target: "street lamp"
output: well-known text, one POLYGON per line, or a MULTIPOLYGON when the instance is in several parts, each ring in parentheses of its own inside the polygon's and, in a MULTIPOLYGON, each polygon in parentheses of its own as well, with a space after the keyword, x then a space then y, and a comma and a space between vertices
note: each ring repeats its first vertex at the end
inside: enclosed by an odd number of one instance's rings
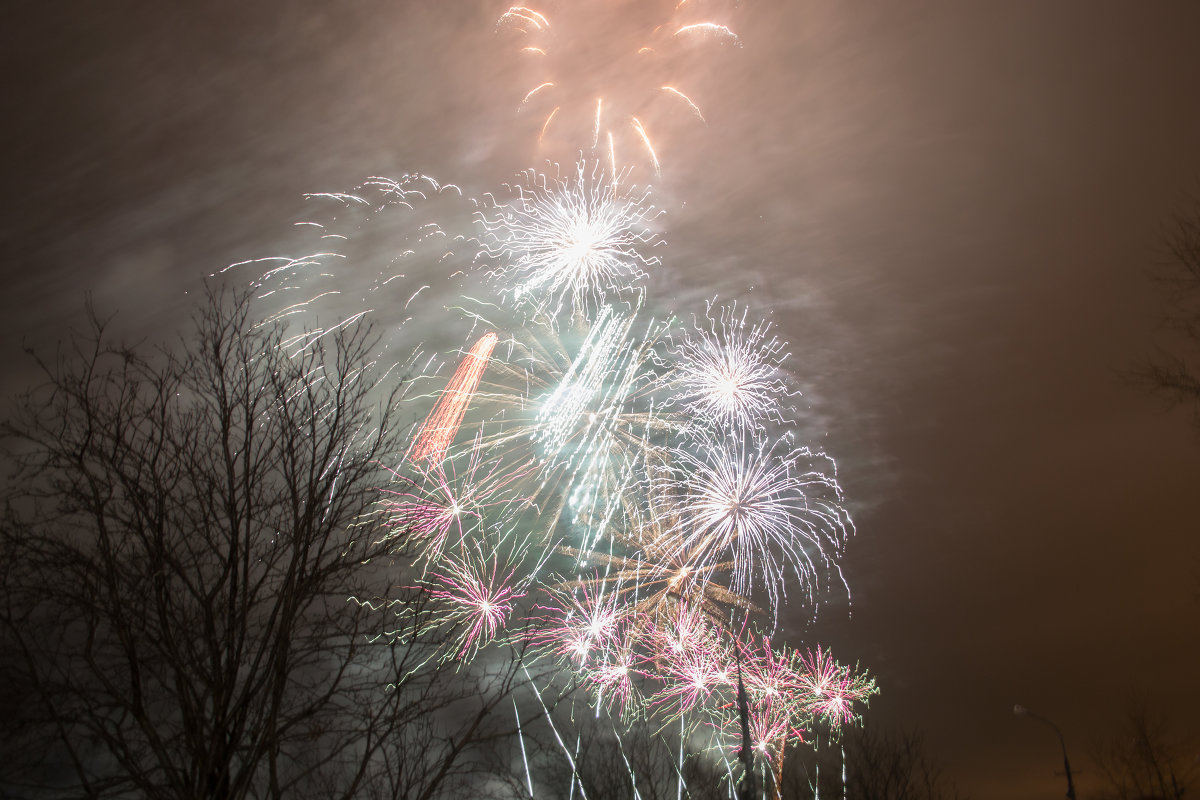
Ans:
POLYGON ((1062 749, 1064 767, 1067 783, 1066 797, 1070 800, 1075 800, 1075 793, 1070 765, 1064 738, 1061 731, 1057 725, 1048 719, 1037 714, 1017 703, 1012 710, 1015 716, 1026 716, 1044 723, 1053 728, 1059 738, 1062 749))

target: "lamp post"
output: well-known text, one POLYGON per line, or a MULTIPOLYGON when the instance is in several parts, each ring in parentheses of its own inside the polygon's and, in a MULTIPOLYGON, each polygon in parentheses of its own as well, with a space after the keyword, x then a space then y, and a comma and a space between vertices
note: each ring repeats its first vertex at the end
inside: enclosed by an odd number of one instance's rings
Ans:
POLYGON ((1075 800, 1076 796, 1072 778, 1072 774, 1064 738, 1061 731, 1057 725, 1048 719, 1037 714, 1017 703, 1012 710, 1015 716, 1026 716, 1049 725, 1056 733, 1060 741, 1062 752, 1067 785, 1066 797, 1070 800, 1075 800))

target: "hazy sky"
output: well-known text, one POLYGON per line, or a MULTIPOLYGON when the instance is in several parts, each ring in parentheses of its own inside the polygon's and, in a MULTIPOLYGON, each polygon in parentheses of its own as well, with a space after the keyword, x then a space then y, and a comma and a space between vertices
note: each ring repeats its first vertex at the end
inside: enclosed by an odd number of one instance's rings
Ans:
MULTIPOLYGON (((740 35, 740 48, 717 40, 674 63, 671 77, 699 103, 707 121, 647 106, 664 172, 659 180, 630 146, 637 176, 656 185, 667 249, 653 288, 662 307, 697 308, 718 292, 774 316, 805 394, 807 434, 837 457, 859 528, 844 567, 853 592, 852 615, 833 609, 809 633, 875 672, 883 688, 867 722, 920 728, 958 786, 979 800, 1060 797, 1064 788, 1053 733, 1010 712, 1018 701, 1058 721, 1087 785, 1086 746, 1142 695, 1193 732, 1200 694, 1193 677, 1200 644, 1200 552, 1195 515, 1200 446, 1186 413, 1172 412, 1121 381, 1119 372, 1169 341, 1160 325, 1164 301, 1146 275, 1165 256, 1161 232, 1200 184, 1200 4, 1193 2, 710 2, 706 8, 740 35)), ((425 172, 479 196, 522 169, 571 154, 567 129, 540 152, 535 140, 544 115, 516 109, 535 75, 494 21, 508 5, 481 0, 417 3, 404 0, 7 4, 0 11, 0 149, 6 161, 0 243, 5 278, 0 323, 5 395, 28 380, 21 340, 46 348, 79 319, 86 291, 128 331, 157 338, 174 329, 203 275, 245 258, 275 254, 304 208, 303 192, 349 189, 367 176, 425 172)), ((613 54, 654 23, 645 2, 585 29, 571 75, 590 91, 643 78, 613 54)))

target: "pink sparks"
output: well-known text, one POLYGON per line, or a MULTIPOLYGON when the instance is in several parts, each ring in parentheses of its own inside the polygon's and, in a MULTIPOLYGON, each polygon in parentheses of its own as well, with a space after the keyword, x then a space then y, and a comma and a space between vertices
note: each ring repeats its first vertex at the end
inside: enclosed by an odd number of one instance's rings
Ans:
POLYGON ((620 623, 619 596, 615 593, 593 592, 586 583, 571 593, 558 592, 551 606, 539 606, 540 610, 548 612, 541 620, 543 624, 530 637, 535 644, 548 647, 554 654, 585 666, 592 657, 600 658, 613 647, 620 623))
POLYGON ((501 575, 498 558, 494 555, 489 559, 480 555, 480 559, 469 561, 446 557, 438 570, 429 576, 435 587, 430 590, 430 596, 449 605, 445 620, 462 626, 458 637, 460 646, 455 656, 459 660, 495 639, 511 611, 514 602, 526 594, 519 584, 514 583, 514 570, 501 575))
POLYGON ((816 650, 798 659, 801 669, 797 689, 801 697, 800 702, 812 713, 823 716, 834 729, 855 720, 854 702, 867 700, 875 691, 874 681, 864 676, 857 676, 848 668, 837 664, 830 655, 818 646, 816 650))
POLYGON ((587 672, 585 678, 595 692, 599 701, 608 701, 610 707, 616 707, 619 713, 623 714, 627 711, 635 696, 636 692, 633 682, 635 676, 643 674, 638 666, 642 660, 634 652, 636 641, 635 626, 627 620, 612 637, 612 643, 600 657, 597 664, 587 672))
POLYGON ((501 514, 506 507, 521 500, 512 491, 512 486, 533 468, 527 465, 510 468, 495 462, 484 469, 482 462, 480 438, 477 434, 464 469, 460 471, 452 460, 436 463, 425 469, 418 464, 415 478, 392 471, 397 482, 407 486, 407 490, 384 489, 381 506, 387 518, 387 526, 395 532, 390 538, 410 537, 417 542, 424 557, 434 560, 440 554, 451 531, 456 531, 459 543, 465 540, 464 526, 470 522, 481 520, 486 512, 496 508, 501 514))

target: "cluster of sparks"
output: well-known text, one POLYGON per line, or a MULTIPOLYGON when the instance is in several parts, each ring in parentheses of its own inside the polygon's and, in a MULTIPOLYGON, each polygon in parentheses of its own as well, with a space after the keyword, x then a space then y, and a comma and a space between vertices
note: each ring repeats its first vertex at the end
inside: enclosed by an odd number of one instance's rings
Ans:
MULTIPOLYGON (((566 670, 599 708, 616 717, 682 725, 688 737, 708 731, 728 758, 745 714, 757 757, 778 766, 787 748, 854 721, 875 687, 868 677, 836 663, 827 653, 774 645, 755 625, 773 626, 790 595, 812 608, 828 583, 844 586, 837 563, 853 529, 831 457, 797 444, 785 343, 739 303, 711 301, 701 316, 650 315, 639 279, 658 264, 648 190, 626 191, 620 180, 581 160, 568 180, 548 180, 531 173, 512 207, 489 198, 477 204, 474 273, 486 299, 464 297, 457 308, 471 326, 467 340, 450 358, 406 362, 429 390, 405 396, 407 408, 426 408, 380 497, 387 539, 410 558, 446 638, 439 658, 464 664, 488 648, 519 647, 566 670)), ((265 298, 285 289, 273 265, 259 282, 265 298)), ((295 333, 299 346, 356 319, 349 315, 332 327, 295 333)), ((319 295, 275 314, 294 314, 324 302, 319 295)), ((295 277, 299 262, 291 259, 283 273, 295 277)), ((324 196, 357 206, 346 194, 324 196)), ((404 283, 386 277, 376 288, 404 283)))
MULTIPOLYGON (((649 188, 634 186, 617 166, 612 121, 620 103, 596 97, 591 160, 581 157, 564 178, 527 171, 502 200, 489 193, 475 203, 475 235, 449 237, 437 223, 412 219, 412 242, 350 288, 337 268, 347 235, 307 220, 329 249, 253 263, 267 269, 255 284, 273 322, 304 314, 305 324, 283 344, 297 351, 379 309, 409 309, 427 288, 404 272, 413 259, 449 267, 468 250, 469 265, 455 273, 484 293, 456 305, 472 331, 451 359, 411 355, 405 368, 432 389, 403 401, 422 415, 379 500, 388 540, 410 558, 448 640, 438 658, 465 663, 486 648, 518 647, 565 669, 598 707, 617 717, 677 723, 682 731, 710 730, 728 759, 744 718, 757 756, 777 766, 788 747, 854 722, 876 686, 864 673, 838 664, 827 652, 773 645, 766 628, 776 625, 790 588, 813 610, 828 583, 845 586, 837 563, 853 530, 832 457, 799 444, 786 343, 742 304, 712 300, 701 316, 648 313, 644 278, 660 265, 656 210, 649 188), (318 308, 334 318, 333 325, 309 324, 318 308)), ((311 196, 373 216, 392 207, 413 213, 432 197, 461 191, 422 175, 395 181, 372 179, 353 192, 311 196)), ((659 26, 634 55, 646 59, 693 40, 739 43, 729 27, 707 20, 659 26)), ((527 40, 523 52, 548 61, 556 41, 549 15, 528 7, 511 7, 497 26, 527 40)), ((558 79, 541 82, 525 95, 524 108, 563 92, 558 79)), ((654 89, 703 120, 699 107, 679 88, 666 84, 654 89)), ((657 170, 660 166, 642 119, 624 115, 657 170)), ((541 129, 545 136, 563 107, 551 108, 541 129)))
POLYGON ((497 340, 496 333, 490 332, 479 339, 462 358, 458 368, 427 417, 414 441, 409 456, 414 462, 426 461, 436 464, 442 463, 465 415, 471 399, 474 395, 497 340))
MULTIPOLYGON (((837 562, 853 529, 831 457, 795 443, 792 389, 785 369, 786 345, 743 306, 715 301, 690 322, 648 314, 640 287, 613 279, 649 267, 649 236, 581 258, 575 242, 549 226, 531 227, 523 217, 480 215, 483 245, 477 262, 483 285, 503 284, 490 300, 463 300, 474 343, 430 398, 432 405, 401 468, 405 490, 384 498, 383 509, 398 537, 422 542, 417 559, 454 635, 445 657, 461 660, 490 645, 525 648, 567 670, 598 706, 619 717, 655 719, 736 741, 739 680, 744 686, 749 727, 758 757, 773 763, 816 728, 836 730, 854 720, 875 686, 867 676, 837 664, 826 653, 775 646, 747 620, 774 624, 790 593, 813 605, 829 580, 844 587, 837 562), (442 463, 487 464, 478 488, 449 485, 442 463)), ((546 209, 568 209, 595 168, 581 161, 572 181, 539 184, 538 202, 546 209)), ((644 217, 645 198, 613 210, 615 228, 631 228, 644 217)))

